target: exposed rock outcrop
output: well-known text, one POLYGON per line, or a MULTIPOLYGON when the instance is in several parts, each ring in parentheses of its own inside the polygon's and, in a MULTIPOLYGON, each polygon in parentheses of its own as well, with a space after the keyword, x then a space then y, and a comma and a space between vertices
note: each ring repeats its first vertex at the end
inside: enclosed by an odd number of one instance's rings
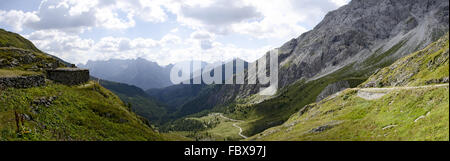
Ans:
MULTIPOLYGON (((419 0, 380 0, 376 1, 356 0, 352 0, 349 4, 327 14, 322 22, 321 22, 312 30, 303 34, 297 38, 297 45, 292 45, 292 40, 281 47, 281 55, 285 55, 290 53, 290 56, 282 60, 281 64, 289 64, 289 67, 280 70, 280 86, 283 87, 292 83, 301 78, 318 78, 351 63, 358 63, 378 53, 374 51, 380 49, 383 53, 400 42, 405 41, 401 48, 396 52, 390 53, 385 59, 394 59, 399 58, 416 50, 424 47, 442 36, 448 29, 449 13, 448 15, 449 3, 447 0, 431 0, 427 1, 419 0)), ((375 64, 360 64, 363 66, 373 65, 375 64)))
POLYGON ((345 89, 350 87, 349 83, 348 82, 344 80, 345 81, 339 81, 335 83, 331 84, 330 84, 326 87, 325 88, 317 97, 316 102, 318 102, 329 96, 334 94, 345 89))
MULTIPOLYGON (((322 21, 312 30, 303 34, 297 38, 289 41, 279 48, 279 60, 280 64, 279 77, 279 87, 283 88, 301 79, 310 80, 314 80, 320 78, 351 64, 354 64, 353 69, 358 70, 367 68, 395 60, 424 47, 436 40, 447 32, 449 28, 448 24, 449 18, 449 2, 446 0, 431 0, 427 1, 419 0, 379 0, 375 1, 357 0, 353 0, 348 4, 334 11, 328 13, 322 21), (380 58, 370 63, 364 62, 373 57, 380 58), (395 50, 390 50, 395 47, 399 48, 395 50)), ((244 85, 243 89, 239 92, 238 97, 245 97, 257 93, 260 85, 244 85)))
POLYGON ((344 121, 332 121, 334 122, 330 122, 324 125, 314 128, 307 132, 310 133, 318 133, 331 129, 336 126, 342 123, 344 121))

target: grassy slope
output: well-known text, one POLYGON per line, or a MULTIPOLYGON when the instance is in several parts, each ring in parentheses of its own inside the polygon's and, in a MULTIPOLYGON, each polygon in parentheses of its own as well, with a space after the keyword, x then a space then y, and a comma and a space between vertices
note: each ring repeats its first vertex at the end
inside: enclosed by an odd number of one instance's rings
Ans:
POLYGON ((376 86, 380 87, 387 86, 397 86, 402 85, 415 86, 420 85, 431 84, 439 81, 446 77, 449 78, 449 37, 448 33, 437 41, 431 44, 422 50, 418 51, 407 56, 399 60, 389 67, 382 69, 368 79, 363 85, 367 84, 370 82, 374 82, 376 86))
POLYGON ((97 84, 91 82, 83 86, 76 86, 70 87, 62 85, 50 84, 44 87, 38 87, 26 89, 17 89, 11 88, 1 91, 0 96, 0 103, 2 107, 0 111, 0 136, 1 140, 164 140, 165 138, 145 125, 143 121, 136 115, 127 109, 117 96, 97 84), (16 130, 14 110, 19 113, 28 115, 32 119, 24 121, 24 125, 17 135, 16 130), (33 101, 42 97, 57 97, 49 106, 35 104, 33 101))
POLYGON ((291 115, 310 103, 314 102, 319 94, 327 85, 344 80, 348 81, 351 87, 355 87, 369 78, 369 74, 380 68, 384 67, 393 63, 392 59, 384 59, 387 57, 398 51, 403 45, 406 40, 395 45, 384 52, 380 52, 381 50, 377 50, 375 56, 370 57, 364 62, 360 64, 351 64, 346 66, 335 72, 318 79, 306 82, 304 81, 299 81, 279 91, 281 92, 280 96, 255 105, 244 105, 234 104, 230 105, 225 113, 230 117, 248 121, 243 125, 244 129, 243 135, 251 136, 271 127, 279 125, 286 121, 291 115))
POLYGON ((282 125, 267 130, 257 135, 253 136, 250 140, 256 139, 257 140, 445 140, 449 140, 449 88, 434 88, 430 89, 400 90, 388 94, 380 99, 368 101, 356 96, 356 92, 348 89, 339 96, 327 101, 322 102, 318 104, 312 104, 313 108, 301 116, 297 113, 292 116, 289 120, 282 125), (310 130, 327 124, 331 125, 338 124, 324 132, 311 133, 310 130), (415 122, 421 115, 426 117, 415 122), (393 127, 389 128, 390 125, 394 125, 393 127))
POLYGON ((198 121, 203 128, 194 130, 190 129, 189 131, 182 130, 170 131, 164 134, 175 134, 179 135, 184 136, 192 140, 213 141, 231 141, 243 139, 238 135, 239 129, 233 126, 234 123, 241 123, 236 121, 232 121, 221 117, 215 113, 211 113, 211 114, 199 117, 189 117, 183 118, 189 120, 194 120, 198 121))
POLYGON ((18 34, 7 31, 0 29, 0 68, 2 64, 10 64, 13 59, 19 60, 19 62, 22 65, 17 68, 22 69, 32 69, 33 65, 39 68, 46 68, 45 64, 46 65, 50 63, 54 63, 61 67, 66 66, 70 64, 54 56, 45 53, 36 48, 34 44, 30 41, 24 38, 18 34), (14 52, 18 50, 22 50, 20 51, 27 53, 31 53, 34 57, 34 61, 30 63, 26 64, 23 63, 24 58, 26 59, 24 55, 16 52, 14 52))
POLYGON ((211 127, 201 132, 206 133, 207 133, 210 140, 215 140, 219 141, 224 140, 238 140, 242 138, 237 134, 239 133, 239 129, 233 126, 233 124, 238 122, 233 121, 223 118, 218 115, 208 115, 198 118, 190 118, 192 119, 196 119, 203 122, 211 124, 215 124, 211 127))
POLYGON ((17 66, 13 66, 13 68, 20 70, 34 70, 32 71, 43 72, 38 69, 39 68, 49 68, 48 64, 55 64, 55 66, 60 67, 64 67, 65 65, 60 61, 59 61, 51 56, 40 52, 30 51, 31 50, 16 49, 0 48, 0 67, 4 66, 6 64, 12 64, 12 62, 17 61, 15 62, 21 65, 17 66), (21 53, 18 53, 17 50, 21 50, 33 56, 32 61, 28 62, 25 60, 30 59, 30 57, 21 53))
POLYGON ((38 68, 49 68, 48 64, 52 64, 57 67, 61 67, 65 66, 65 62, 59 60, 59 59, 52 56, 44 53, 35 47, 35 45, 28 40, 24 38, 18 34, 10 32, 0 29, 0 68, 6 65, 14 64, 13 62, 20 64, 19 66, 11 66, 14 68, 21 70, 31 70, 35 71, 40 72, 38 68))
POLYGON ((42 52, 34 46, 30 41, 24 38, 18 34, 6 31, 2 29, 0 29, 0 47, 14 47, 23 49, 27 49, 36 52, 42 52))
POLYGON ((288 120, 291 115, 310 103, 314 102, 322 90, 328 85, 343 80, 348 81, 351 87, 355 87, 363 82, 376 70, 391 64, 395 61, 388 58, 388 57, 399 50, 407 40, 405 39, 392 47, 384 51, 381 48, 375 52, 375 54, 360 64, 351 64, 342 68, 335 72, 321 78, 307 82, 303 81, 299 81, 285 88, 280 90, 280 95, 277 97, 258 104, 247 105, 245 100, 240 100, 225 106, 217 106, 210 110, 206 110, 191 116, 199 116, 204 115, 209 112, 223 112, 228 117, 245 121, 239 125, 244 129, 243 134, 249 136, 256 134, 263 131, 268 128, 279 125, 288 120))
MULTIPOLYGON (((47 86, 22 89, 9 88, 0 90, 0 140, 185 140, 185 138, 174 134, 160 134, 156 132, 146 124, 146 121, 129 110, 117 96, 94 82, 82 86, 68 86, 50 83, 47 83, 47 86), (37 102, 35 102, 40 99, 47 100, 47 105, 37 102), (18 129, 16 125, 16 118, 24 120, 19 122, 20 128, 18 129), (55 100, 49 101, 50 98, 55 100), (16 117, 16 112, 19 117, 16 117)), ((41 52, 29 41, 17 34, 5 31, 0 28, 0 66, 4 66, 0 71, 0 77, 36 74, 40 74, 44 72, 42 69, 49 68, 51 64, 63 67, 65 64, 56 58, 41 52)))
MULTIPOLYGON (((312 109, 299 117, 299 113, 294 114, 289 120, 280 126, 269 129, 253 137, 255 139, 280 140, 448 140, 449 120, 448 110, 449 106, 449 89, 447 88, 400 90, 390 93, 378 100, 367 101, 356 96, 356 92, 349 89, 335 98, 323 101, 317 104, 311 104, 312 109), (327 131, 322 133, 308 133, 309 130, 324 125, 337 123, 341 121, 344 122, 327 131), (426 115, 424 119, 414 123, 414 120, 423 115, 426 115), (389 125, 397 125, 396 127, 384 130, 382 129, 389 125)), ((387 80, 384 84, 388 84, 404 75, 413 75, 404 81, 404 85, 422 85, 429 81, 443 78, 449 76, 448 67, 448 33, 446 36, 424 49, 399 60, 392 65, 377 72, 375 75, 370 77, 369 81, 374 79, 387 80), (416 66, 415 70, 404 70, 412 68, 410 66, 416 66)))
POLYGON ((130 85, 108 81, 102 80, 99 82, 102 86, 110 90, 120 97, 120 99, 127 104, 130 103, 133 110, 137 114, 146 118, 154 123, 158 123, 162 121, 162 116, 166 115, 166 109, 154 99, 146 94, 143 90, 137 87, 130 85))

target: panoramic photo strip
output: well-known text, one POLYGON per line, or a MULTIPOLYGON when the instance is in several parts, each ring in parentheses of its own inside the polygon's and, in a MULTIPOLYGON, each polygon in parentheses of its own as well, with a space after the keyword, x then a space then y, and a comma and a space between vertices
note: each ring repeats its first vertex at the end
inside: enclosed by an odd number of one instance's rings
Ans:
POLYGON ((114 151, 118 148, 139 154, 159 155, 178 160, 276 160, 283 156, 292 156, 321 151, 330 152, 347 145, 357 150, 359 146, 399 149, 402 144, 448 144, 449 140, 449 0, 0 0, 0 148, 10 149, 14 146, 28 146, 38 149, 46 143, 59 150, 66 146, 91 152, 103 148, 114 151), (141 147, 136 152, 125 147, 141 147))

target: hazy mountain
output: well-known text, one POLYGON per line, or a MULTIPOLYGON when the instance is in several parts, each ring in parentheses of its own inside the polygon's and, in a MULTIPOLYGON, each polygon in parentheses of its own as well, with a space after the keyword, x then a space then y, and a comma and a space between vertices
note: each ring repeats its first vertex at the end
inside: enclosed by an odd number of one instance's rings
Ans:
POLYGON ((77 65, 82 68, 86 68, 90 69, 91 75, 102 79, 134 85, 143 89, 158 88, 166 87, 172 85, 170 78, 170 72, 172 65, 170 65, 163 67, 158 65, 157 63, 146 60, 146 59, 139 58, 137 59, 123 60, 113 59, 106 61, 89 61, 85 64, 77 65))
MULTIPOLYGON (((156 62, 152 62, 142 58, 136 59, 127 59, 129 60, 112 59, 105 61, 89 61, 85 64, 79 64, 78 66, 82 68, 86 68, 90 69, 91 75, 98 78, 127 84, 134 85, 145 90, 155 88, 160 88, 167 87, 173 85, 170 79, 170 71, 174 65, 170 64, 166 66, 159 66, 156 62)), ((203 68, 207 63, 201 61, 200 63, 203 68)), ((192 63, 192 61, 180 62, 183 63, 192 63)))
MULTIPOLYGON (((203 82, 200 84, 181 84, 170 86, 165 88, 157 89, 152 89, 146 90, 146 93, 155 98, 159 101, 166 104, 168 109, 169 113, 175 112, 174 117, 180 117, 185 115, 194 113, 199 112, 203 110, 212 108, 216 104, 217 100, 224 99, 230 99, 225 96, 219 96, 214 98, 210 98, 207 96, 212 96, 218 90, 221 85, 208 85, 203 82)), ((225 83, 225 78, 232 78, 236 73, 236 61, 238 60, 243 62, 245 71, 248 67, 248 62, 241 59, 233 59, 233 60, 226 62, 221 65, 217 66, 211 70, 207 71, 202 71, 203 74, 209 74, 213 75, 214 70, 219 70, 217 69, 222 68, 222 83, 225 83), (225 66, 229 66, 233 65, 233 72, 225 73, 225 66)), ((201 79, 201 76, 195 76, 196 79, 201 79)), ((191 83, 193 81, 191 78, 191 83)))

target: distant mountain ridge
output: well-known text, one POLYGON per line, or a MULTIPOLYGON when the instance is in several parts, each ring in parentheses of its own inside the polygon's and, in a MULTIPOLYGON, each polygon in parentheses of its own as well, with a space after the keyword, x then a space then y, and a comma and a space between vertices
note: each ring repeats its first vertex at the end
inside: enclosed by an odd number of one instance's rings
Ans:
POLYGON ((127 59, 129 60, 112 59, 105 61, 89 61, 85 64, 79 64, 78 66, 82 68, 86 68, 90 69, 92 76, 107 80, 124 83, 136 86, 143 89, 160 88, 166 87, 172 85, 172 83, 170 80, 170 71, 173 65, 168 65, 163 67, 159 65, 155 62, 152 62, 142 58, 136 59, 127 59))
POLYGON ((179 84, 159 89, 152 89, 146 90, 147 94, 153 97, 167 106, 168 113, 173 113, 171 117, 174 118, 182 117, 186 115, 196 113, 206 109, 211 109, 218 101, 222 99, 229 100, 228 96, 220 96, 212 98, 208 96, 213 96, 220 92, 217 90, 225 83, 226 79, 234 78, 236 71, 237 61, 243 61, 243 69, 247 71, 249 63, 241 59, 237 58, 232 60, 225 62, 221 65, 217 66, 212 69, 208 71, 203 71, 204 68, 202 68, 202 74, 209 74, 213 75, 213 71, 221 68, 222 72, 222 79, 221 84, 212 84, 214 85, 205 84, 202 80, 200 84, 193 84, 193 79, 202 79, 201 76, 195 76, 191 74, 190 84, 179 84), (233 71, 229 73, 225 72, 225 66, 233 66, 233 71))
MULTIPOLYGON (((78 67, 90 69, 92 76, 105 80, 123 83, 136 86, 144 90, 162 88, 174 85, 170 79, 170 73, 174 65, 170 64, 165 66, 160 66, 158 63, 147 60, 143 58, 138 58, 136 59, 114 59, 99 61, 89 61, 85 64, 77 64, 78 67)), ((178 62, 181 63, 187 63, 191 64, 195 61, 201 64, 201 68, 205 67, 208 63, 201 61, 194 60, 190 61, 178 62)), ((194 70, 191 68, 191 75, 194 70)))

